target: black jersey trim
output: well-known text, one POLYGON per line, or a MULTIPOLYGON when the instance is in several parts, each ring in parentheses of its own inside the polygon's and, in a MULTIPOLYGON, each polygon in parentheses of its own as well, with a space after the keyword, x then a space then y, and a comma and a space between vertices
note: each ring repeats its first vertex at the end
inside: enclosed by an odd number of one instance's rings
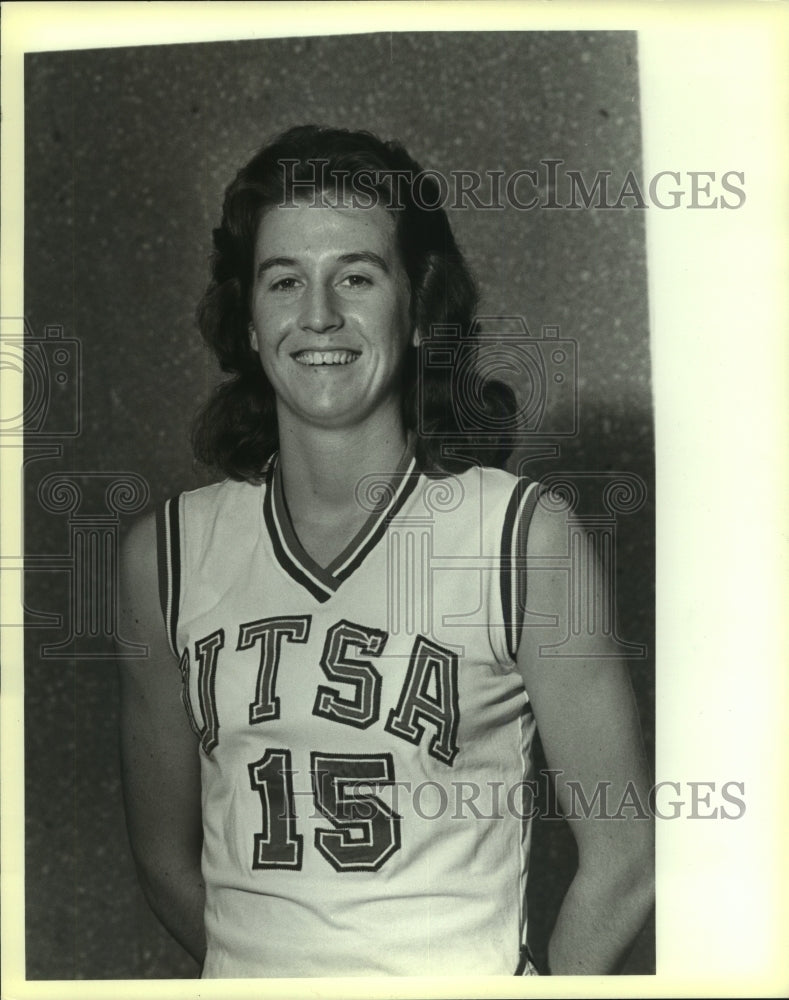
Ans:
POLYGON ((390 489, 384 491, 384 499, 372 510, 368 519, 349 544, 327 567, 322 567, 313 560, 300 544, 291 520, 283 490, 276 455, 271 461, 266 471, 263 507, 264 518, 276 557, 282 568, 317 600, 324 604, 354 572, 379 542, 393 519, 403 507, 416 488, 420 478, 410 447, 401 466, 389 481, 390 489))
POLYGON ((510 657, 516 660, 526 605, 526 558, 528 531, 533 513, 543 489, 537 482, 524 477, 518 480, 510 498, 505 515, 501 546, 500 571, 500 588, 507 646, 510 657))
POLYGON ((543 970, 539 968, 531 950, 527 943, 523 943, 520 950, 519 959, 514 975, 521 977, 525 975, 537 974, 538 975, 550 974, 547 967, 543 970))
POLYGON ((316 580, 306 574, 295 560, 290 555, 282 541, 281 528, 275 515, 274 506, 274 476, 277 463, 273 459, 267 468, 265 481, 266 485, 263 507, 264 518, 275 555, 282 568, 298 583, 306 589, 319 603, 325 603, 332 595, 332 590, 323 586, 316 580))
POLYGON ((159 594, 165 628, 170 647, 175 656, 179 655, 176 642, 180 601, 181 577, 179 500, 177 496, 167 500, 156 512, 157 546, 157 565, 159 594))
POLYGON ((354 557, 338 572, 333 575, 336 581, 341 582, 348 578, 361 564, 369 553, 378 543, 392 521, 403 507, 416 488, 421 475, 415 468, 416 462, 413 458, 407 471, 401 474, 401 480, 396 493, 388 509, 384 509, 377 515, 380 519, 354 557))

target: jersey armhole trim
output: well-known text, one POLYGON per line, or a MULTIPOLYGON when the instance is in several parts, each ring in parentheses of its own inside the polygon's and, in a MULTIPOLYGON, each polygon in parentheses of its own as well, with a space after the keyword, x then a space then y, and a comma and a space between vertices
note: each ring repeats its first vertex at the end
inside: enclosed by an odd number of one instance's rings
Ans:
POLYGON ((523 478, 517 482, 510 498, 505 515, 502 536, 500 562, 500 589, 507 648, 512 661, 516 660, 525 613, 527 584, 526 557, 528 532, 532 516, 540 496, 545 490, 535 481, 523 478))
POLYGON ((548 970, 541 971, 538 967, 530 948, 525 941, 521 946, 519 960, 514 975, 518 977, 549 974, 548 970))
POLYGON ((159 595, 165 629, 170 647, 174 655, 178 658, 177 639, 178 613, 180 604, 181 578, 179 499, 177 496, 166 501, 156 512, 157 540, 157 559, 159 595))

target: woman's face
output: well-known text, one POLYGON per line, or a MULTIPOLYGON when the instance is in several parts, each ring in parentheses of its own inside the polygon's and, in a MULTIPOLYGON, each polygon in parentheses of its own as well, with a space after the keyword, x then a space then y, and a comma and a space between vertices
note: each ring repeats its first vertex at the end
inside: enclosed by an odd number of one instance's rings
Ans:
POLYGON ((276 395, 280 432, 291 422, 328 428, 350 427, 372 419, 401 421, 402 366, 408 345, 417 341, 409 319, 410 287, 397 245, 394 219, 380 205, 369 209, 301 203, 269 209, 262 218, 256 238, 251 304, 251 339, 276 395))

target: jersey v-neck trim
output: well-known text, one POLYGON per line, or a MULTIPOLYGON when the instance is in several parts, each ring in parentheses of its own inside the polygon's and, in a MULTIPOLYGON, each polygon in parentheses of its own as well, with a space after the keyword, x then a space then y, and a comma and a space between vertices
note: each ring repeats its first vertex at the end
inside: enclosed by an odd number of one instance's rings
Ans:
POLYGON ((325 603, 354 572, 378 543, 392 520, 401 509, 416 487, 420 477, 412 447, 408 447, 400 465, 388 482, 379 481, 382 497, 352 540, 326 567, 320 566, 303 548, 294 529, 284 496, 277 453, 272 457, 265 472, 265 490, 263 502, 263 515, 276 558, 284 570, 319 602, 325 603))

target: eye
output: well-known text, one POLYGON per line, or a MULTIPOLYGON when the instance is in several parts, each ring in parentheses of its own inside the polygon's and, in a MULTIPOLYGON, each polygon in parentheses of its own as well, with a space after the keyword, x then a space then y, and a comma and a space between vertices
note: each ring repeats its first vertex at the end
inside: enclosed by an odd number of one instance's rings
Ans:
POLYGON ((358 288, 366 286, 371 286, 373 283, 371 279, 365 275, 356 273, 345 276, 339 284, 352 288, 358 288))
POLYGON ((298 283, 297 279, 290 277, 284 277, 273 282, 269 287, 271 291, 289 291, 294 289, 297 287, 298 283))

